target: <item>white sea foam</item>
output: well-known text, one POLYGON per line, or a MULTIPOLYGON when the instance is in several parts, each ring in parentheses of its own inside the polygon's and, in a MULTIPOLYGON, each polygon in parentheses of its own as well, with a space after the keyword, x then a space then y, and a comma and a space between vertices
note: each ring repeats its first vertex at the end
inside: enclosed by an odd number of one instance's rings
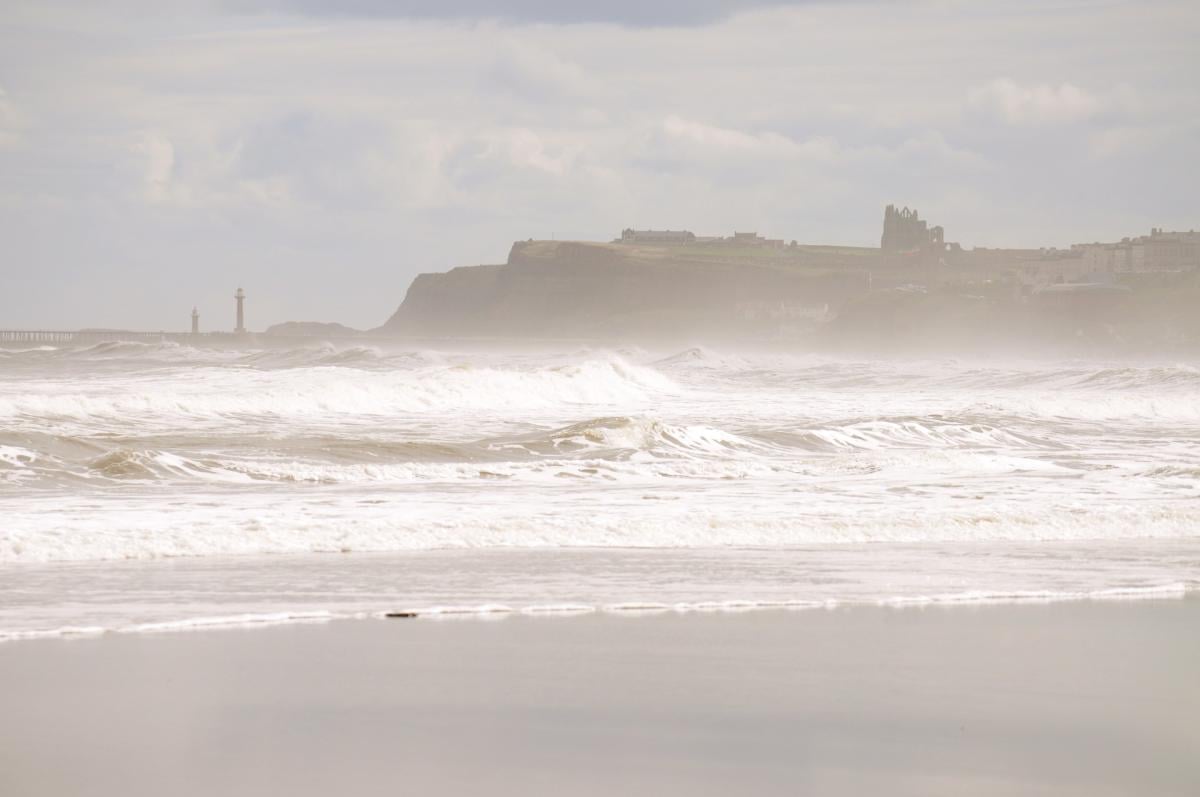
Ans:
POLYGON ((816 505, 748 497, 717 507, 700 508, 685 493, 676 500, 646 501, 639 492, 619 497, 601 489, 596 496, 562 493, 560 502, 501 490, 500 498, 460 505, 406 494, 365 500, 355 495, 315 499, 227 498, 219 503, 203 498, 182 508, 132 501, 122 513, 89 511, 87 501, 57 501, 32 507, 6 503, 0 538, 0 563, 74 561, 264 554, 369 552, 507 548, 552 549, 586 548, 835 545, 867 543, 917 543, 1080 540, 1193 539, 1200 537, 1200 508, 1189 503, 1161 506, 1037 506, 1015 500, 1005 506, 984 506, 968 495, 944 508, 922 510, 920 493, 901 501, 907 510, 865 505, 836 507, 839 502, 854 500, 852 494, 816 505))
POLYGON ((11 641, 43 639, 98 636, 112 630, 101 626, 62 626, 53 628, 39 629, 0 629, 0 642, 11 641))
POLYGON ((1180 581, 1163 584, 1132 587, 1117 587, 1088 590, 1065 591, 1045 590, 983 591, 979 590, 931 595, 892 596, 880 599, 878 603, 885 606, 942 605, 968 604, 1047 603, 1086 600, 1126 600, 1172 598, 1182 598, 1189 592, 1188 586, 1180 581))
POLYGON ((490 603, 475 605, 443 605, 427 606, 414 609, 401 610, 400 614, 413 614, 419 617, 429 619, 458 619, 488 617, 501 617, 515 613, 519 611, 509 605, 490 603))
POLYGON ((1175 600, 1200 590, 1200 540, 1153 542, 978 543, 802 547, 573 550, 542 551, 499 549, 362 556, 298 556, 157 562, 121 562, 9 567, 0 586, 0 640, 246 627, 347 618, 392 617, 456 620, 568 616, 604 612, 626 616, 649 613, 733 613, 768 610, 796 611, 882 605, 895 607, 1096 600, 1175 600))
POLYGON ((993 605, 1090 601, 1120 601, 1182 599, 1199 588, 1176 582, 1160 585, 1078 591, 1029 590, 1019 591, 973 591, 926 596, 922 595, 884 597, 873 602, 861 600, 767 600, 745 599, 667 603, 651 601, 627 601, 602 604, 569 603, 528 605, 517 607, 501 604, 434 606, 381 610, 371 612, 301 611, 282 611, 194 617, 143 623, 23 629, 0 627, 0 643, 26 640, 95 637, 109 633, 128 634, 176 633, 317 623, 372 617, 379 619, 404 618, 432 620, 487 620, 519 615, 530 617, 575 617, 599 612, 624 616, 705 613, 729 613, 847 608, 871 605, 899 608, 928 606, 993 605))
POLYGON ((253 627, 300 623, 326 622, 338 616, 328 611, 310 611, 308 612, 279 612, 251 613, 223 616, 203 617, 133 624, 119 627, 114 630, 120 633, 155 633, 178 632, 220 628, 253 627))
POLYGON ((7 465, 13 467, 26 467, 32 463, 37 459, 37 454, 27 449, 15 446, 0 445, 0 465, 7 465))
POLYGON ((592 613, 598 610, 596 606, 574 603, 563 603, 559 604, 538 604, 522 607, 521 614, 537 616, 559 616, 585 614, 592 613))
MULTIPOLYGON (((0 384, 0 564, 6 575, 45 562, 68 568, 95 562, 323 553, 542 552, 656 550, 923 545, 1129 544, 1200 541, 1200 373, 1190 362, 1136 366, 1089 362, 972 364, 948 360, 878 362, 786 353, 608 350, 502 354, 400 350, 348 344, 250 352, 160 344, 106 343, 82 349, 5 352, 0 384)), ((653 589, 628 588, 585 599, 548 587, 536 594, 477 595, 467 590, 414 606, 471 607, 495 603, 516 613, 633 603, 647 610, 732 611, 764 603, 822 604, 831 595, 749 594, 733 582, 707 595, 675 594, 666 582, 647 577, 653 589)), ((1194 560, 1169 575, 1130 584, 1107 576, 1068 587, 1030 558, 1031 578, 966 590, 947 580, 936 589, 870 590, 868 599, 939 602, 1023 599, 1192 582, 1194 560)), ((270 614, 258 605, 204 614, 207 618, 270 614)), ((51 627, 92 627, 98 624, 69 617, 51 627)), ((138 620, 150 624, 188 619, 171 615, 138 620)))
POLYGON ((675 387, 668 378, 652 370, 613 358, 558 367, 522 370, 461 365, 348 375, 343 370, 323 366, 298 370, 255 372, 217 372, 210 369, 187 373, 174 380, 140 384, 125 377, 91 380, 86 391, 66 389, 60 383, 32 381, 8 386, 0 392, 0 418, 35 426, 72 422, 139 425, 145 429, 209 421, 244 423, 253 418, 327 421, 339 417, 368 419, 420 412, 442 415, 467 411, 538 411, 562 406, 638 401, 675 387))

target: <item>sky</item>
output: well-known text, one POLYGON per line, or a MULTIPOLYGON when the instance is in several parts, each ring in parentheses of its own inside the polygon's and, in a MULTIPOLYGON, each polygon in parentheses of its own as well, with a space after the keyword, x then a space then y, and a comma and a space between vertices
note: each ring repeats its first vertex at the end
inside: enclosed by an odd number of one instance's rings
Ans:
POLYGON ((964 246, 1056 246, 1200 226, 1200 9, 1196 2, 959 1, 849 2, 472 0, 258 0, 63 2, 5 0, 0 8, 0 328, 114 327, 186 331, 195 305, 204 329, 233 328, 233 291, 243 286, 250 329, 288 320, 336 321, 360 328, 377 327, 395 310, 416 273, 505 260, 513 240, 532 238, 610 240, 625 227, 687 229, 709 235, 745 230, 804 243, 877 246, 886 203, 913 206, 964 246))

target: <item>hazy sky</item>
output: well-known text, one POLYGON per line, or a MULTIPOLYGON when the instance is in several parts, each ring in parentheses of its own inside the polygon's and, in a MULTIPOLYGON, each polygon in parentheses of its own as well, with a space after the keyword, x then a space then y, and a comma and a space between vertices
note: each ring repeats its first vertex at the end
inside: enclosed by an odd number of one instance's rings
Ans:
POLYGON ((707 235, 747 229, 803 242, 877 245, 884 203, 913 205, 965 245, 1056 245, 1200 225, 1200 3, 1187 2, 892 2, 616 1, 574 4, 558 1, 212 0, 208 2, 2 2, 0 24, 0 328, 106 326, 185 329, 194 303, 206 328, 232 328, 234 288, 244 286, 251 328, 289 319, 332 320, 366 328, 384 322, 417 272, 505 259, 512 240, 535 237, 610 239, 626 226, 685 228, 707 235))

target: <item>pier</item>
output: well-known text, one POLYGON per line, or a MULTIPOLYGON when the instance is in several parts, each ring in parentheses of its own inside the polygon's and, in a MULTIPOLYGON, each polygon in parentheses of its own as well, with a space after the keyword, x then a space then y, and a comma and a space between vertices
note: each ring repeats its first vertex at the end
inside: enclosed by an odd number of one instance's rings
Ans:
POLYGON ((176 342, 185 342, 206 336, 198 334, 163 332, 152 332, 117 330, 0 330, 0 344, 49 344, 53 345, 106 342, 110 341, 155 342, 171 341, 176 342))
POLYGON ((141 331, 101 328, 87 328, 79 330, 0 330, 0 346, 13 344, 20 345, 89 345, 106 342, 125 342, 158 343, 166 342, 199 344, 216 341, 224 342, 254 340, 256 336, 248 332, 245 326, 244 302, 247 293, 239 286, 234 295, 236 303, 236 326, 233 333, 216 332, 200 333, 198 307, 192 308, 190 332, 141 331))

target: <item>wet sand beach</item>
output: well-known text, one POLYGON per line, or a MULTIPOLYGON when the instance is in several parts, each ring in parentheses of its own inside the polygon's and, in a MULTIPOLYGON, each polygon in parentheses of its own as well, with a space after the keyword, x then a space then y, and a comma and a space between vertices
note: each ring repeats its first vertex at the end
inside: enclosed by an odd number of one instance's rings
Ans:
POLYGON ((1200 598, 911 608, 860 607, 824 610, 542 617, 511 616, 500 620, 352 620, 273 627, 26 641, 0 644, 0 793, 15 795, 122 794, 731 794, 1194 794, 1200 792, 1200 598))

